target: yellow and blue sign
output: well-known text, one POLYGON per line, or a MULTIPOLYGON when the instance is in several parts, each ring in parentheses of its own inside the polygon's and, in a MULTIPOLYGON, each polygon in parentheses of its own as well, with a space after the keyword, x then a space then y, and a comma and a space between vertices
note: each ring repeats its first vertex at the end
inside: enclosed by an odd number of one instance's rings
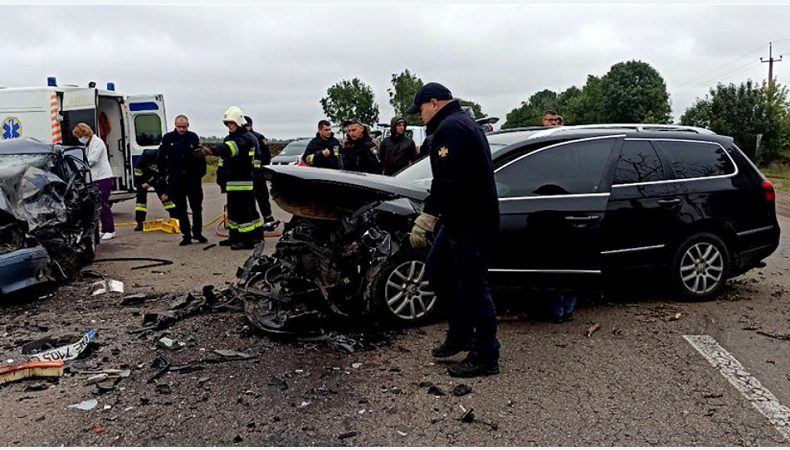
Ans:
POLYGON ((3 140, 20 138, 22 136, 23 132, 22 124, 17 117, 6 117, 2 123, 2 138, 3 140))

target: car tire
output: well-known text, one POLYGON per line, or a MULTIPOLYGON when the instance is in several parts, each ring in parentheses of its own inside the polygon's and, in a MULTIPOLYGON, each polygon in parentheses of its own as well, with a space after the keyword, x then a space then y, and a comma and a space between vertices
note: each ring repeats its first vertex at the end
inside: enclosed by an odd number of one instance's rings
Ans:
POLYGON ((425 257, 415 252, 406 251, 395 254, 385 262, 371 270, 367 292, 369 303, 373 308, 373 313, 387 322, 398 325, 412 326, 426 323, 434 319, 439 312, 439 304, 438 299, 427 281, 425 257))
POLYGON ((671 266, 671 276, 673 284, 678 293, 687 299, 696 300, 706 300, 715 297, 722 289, 728 277, 730 262, 729 252, 725 243, 715 234, 704 232, 692 235, 682 242, 676 249, 671 266))

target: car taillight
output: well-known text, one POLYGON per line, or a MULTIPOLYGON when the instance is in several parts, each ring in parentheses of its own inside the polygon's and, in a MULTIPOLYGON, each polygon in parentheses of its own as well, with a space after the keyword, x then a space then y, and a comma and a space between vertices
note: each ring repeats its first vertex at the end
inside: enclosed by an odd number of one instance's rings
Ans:
POLYGON ((765 197, 768 202, 774 202, 776 198, 774 187, 771 181, 769 180, 764 180, 762 183, 762 187, 764 191, 765 197))

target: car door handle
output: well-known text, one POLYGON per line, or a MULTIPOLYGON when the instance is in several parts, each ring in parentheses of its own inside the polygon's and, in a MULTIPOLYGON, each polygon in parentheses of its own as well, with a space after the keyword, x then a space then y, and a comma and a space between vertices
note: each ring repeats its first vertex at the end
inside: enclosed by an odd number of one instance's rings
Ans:
POLYGON ((658 200, 657 203, 662 206, 676 206, 680 204, 681 200, 678 198, 673 198, 671 199, 666 199, 658 200))
POLYGON ((565 220, 576 223, 585 222, 591 222, 599 219, 599 215, 590 215, 586 216, 565 216, 565 220))

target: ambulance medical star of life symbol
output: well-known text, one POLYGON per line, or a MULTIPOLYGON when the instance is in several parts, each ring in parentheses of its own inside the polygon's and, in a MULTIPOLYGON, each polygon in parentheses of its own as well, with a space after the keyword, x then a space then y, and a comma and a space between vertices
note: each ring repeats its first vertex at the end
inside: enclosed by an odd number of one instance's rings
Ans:
POLYGON ((2 139, 15 139, 20 137, 22 133, 22 127, 20 121, 15 117, 8 117, 3 121, 2 126, 3 130, 2 139))

